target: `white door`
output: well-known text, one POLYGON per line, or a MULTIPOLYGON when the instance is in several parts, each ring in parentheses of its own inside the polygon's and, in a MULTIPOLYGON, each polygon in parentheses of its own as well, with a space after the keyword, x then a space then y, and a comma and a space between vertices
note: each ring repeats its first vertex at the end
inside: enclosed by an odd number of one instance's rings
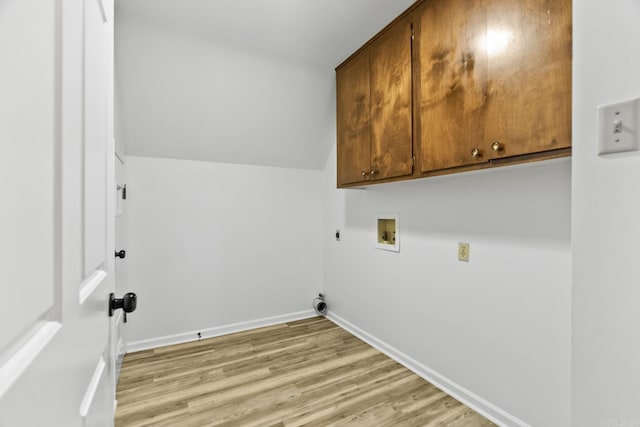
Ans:
POLYGON ((112 92, 113 0, 0 0, 0 184, 0 282, 2 301, 0 312, 0 427, 77 426, 113 426, 114 399, 111 318, 107 315, 108 298, 113 289, 114 250, 113 245, 113 171, 112 92))
MULTIPOLYGON (((114 228, 115 248, 116 252, 124 251, 124 257, 116 257, 115 262, 115 293, 120 297, 129 291, 126 280, 126 268, 128 260, 126 237, 126 158, 124 151, 124 139, 121 131, 122 121, 119 115, 118 99, 117 83, 114 79, 114 90, 110 93, 114 94, 114 131, 115 135, 114 148, 115 182, 115 215, 114 228)), ((116 369, 114 379, 114 387, 116 386, 119 373, 126 352, 125 337, 126 327, 124 320, 123 311, 115 313, 113 339, 115 352, 113 357, 116 361, 116 369)))
MULTIPOLYGON (((126 270, 127 260, 130 255, 126 250, 126 233, 125 226, 126 204, 126 180, 125 165, 124 161, 125 157, 121 150, 116 146, 116 154, 114 159, 115 167, 115 181, 116 185, 115 202, 115 248, 116 252, 123 251, 122 255, 115 258, 115 292, 119 297, 130 291, 126 284, 126 270)), ((115 314, 113 342, 115 343, 114 350, 116 351, 113 357, 116 361, 116 367, 115 384, 117 384, 117 380, 126 350, 124 335, 125 328, 123 311, 121 310, 115 314)))

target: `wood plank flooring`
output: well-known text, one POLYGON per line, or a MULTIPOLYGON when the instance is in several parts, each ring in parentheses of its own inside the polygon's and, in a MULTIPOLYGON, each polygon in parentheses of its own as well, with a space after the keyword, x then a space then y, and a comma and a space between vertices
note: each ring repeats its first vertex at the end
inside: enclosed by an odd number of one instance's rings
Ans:
POLYGON ((490 422, 394 361, 328 320, 318 317, 204 340, 129 354, 125 358, 117 390, 116 427, 156 426, 340 426, 494 426, 490 422))

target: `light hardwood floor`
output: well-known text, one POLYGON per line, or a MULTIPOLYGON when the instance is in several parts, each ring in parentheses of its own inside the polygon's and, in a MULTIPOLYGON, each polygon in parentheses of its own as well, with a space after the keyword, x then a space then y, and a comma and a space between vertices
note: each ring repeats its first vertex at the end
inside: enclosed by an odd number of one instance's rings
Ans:
POLYGON ((323 426, 340 425, 363 426, 493 426, 493 424, 421 378, 328 320, 318 317, 204 340, 129 354, 125 358, 117 391, 118 406, 116 416, 116 427, 151 426, 323 426))

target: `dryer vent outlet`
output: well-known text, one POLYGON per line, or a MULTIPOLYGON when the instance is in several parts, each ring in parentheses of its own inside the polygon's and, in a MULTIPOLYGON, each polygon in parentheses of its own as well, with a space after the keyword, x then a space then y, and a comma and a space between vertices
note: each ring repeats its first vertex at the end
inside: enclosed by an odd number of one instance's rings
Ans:
POLYGON ((317 297, 313 299, 312 305, 314 309, 318 315, 323 315, 323 316, 327 314, 327 304, 326 304, 324 295, 320 292, 317 297))

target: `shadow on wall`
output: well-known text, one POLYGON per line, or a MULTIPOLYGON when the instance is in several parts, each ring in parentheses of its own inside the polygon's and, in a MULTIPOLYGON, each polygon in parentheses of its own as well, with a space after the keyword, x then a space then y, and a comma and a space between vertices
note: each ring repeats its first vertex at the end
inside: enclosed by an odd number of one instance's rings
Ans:
POLYGON ((400 214, 402 233, 453 234, 489 234, 496 238, 519 238, 566 241, 570 240, 570 204, 571 168, 568 160, 564 159, 551 164, 522 166, 431 178, 422 180, 376 185, 363 190, 344 190, 344 219, 346 228, 369 229, 373 226, 375 214, 400 214))

